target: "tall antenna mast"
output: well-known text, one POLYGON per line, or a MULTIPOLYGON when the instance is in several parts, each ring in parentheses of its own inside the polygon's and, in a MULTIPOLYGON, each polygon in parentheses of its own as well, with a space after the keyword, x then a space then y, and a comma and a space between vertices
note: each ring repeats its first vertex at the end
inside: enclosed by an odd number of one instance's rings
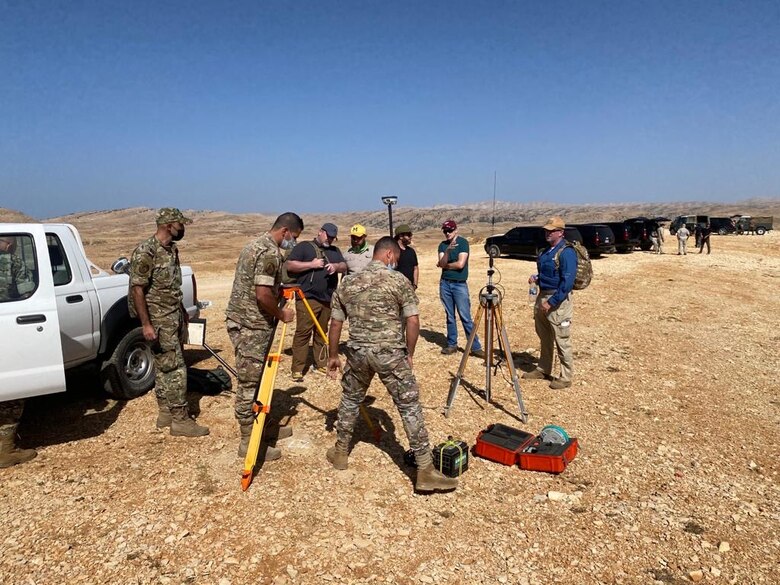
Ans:
POLYGON ((491 234, 495 232, 495 218, 496 196, 497 175, 497 171, 494 170, 494 179, 493 200, 493 204, 491 224, 491 234))

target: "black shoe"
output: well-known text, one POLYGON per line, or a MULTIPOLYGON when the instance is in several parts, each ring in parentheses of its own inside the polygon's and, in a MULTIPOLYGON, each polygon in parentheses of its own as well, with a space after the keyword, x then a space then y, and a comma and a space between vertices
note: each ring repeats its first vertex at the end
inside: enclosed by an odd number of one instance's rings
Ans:
POLYGON ((486 357, 485 351, 482 349, 478 349, 476 350, 472 350, 469 355, 476 357, 476 358, 485 359, 486 357))
POLYGON ((455 346, 447 346, 441 350, 441 354, 445 355, 449 355, 453 354, 457 352, 457 347, 455 346))

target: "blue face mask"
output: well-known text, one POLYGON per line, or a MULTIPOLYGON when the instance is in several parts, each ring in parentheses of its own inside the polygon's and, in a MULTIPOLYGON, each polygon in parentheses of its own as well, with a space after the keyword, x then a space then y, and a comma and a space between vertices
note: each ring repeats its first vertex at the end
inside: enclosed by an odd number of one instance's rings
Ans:
POLYGON ((392 271, 396 270, 396 267, 397 265, 393 263, 386 265, 386 267, 387 269, 392 271))

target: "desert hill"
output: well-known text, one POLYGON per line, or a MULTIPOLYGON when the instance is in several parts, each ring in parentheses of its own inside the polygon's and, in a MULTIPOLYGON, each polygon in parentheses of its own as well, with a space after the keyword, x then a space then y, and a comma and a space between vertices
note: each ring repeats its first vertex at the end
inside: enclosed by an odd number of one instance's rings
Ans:
POLYGON ((18 211, 0 207, 0 222, 5 223, 25 223, 38 221, 35 219, 28 215, 18 211))
MULTIPOLYGON (((673 217, 680 214, 695 213, 716 216, 728 216, 736 214, 763 215, 780 215, 780 198, 756 198, 730 203, 721 203, 701 201, 682 202, 562 205, 551 202, 524 203, 497 201, 495 207, 495 224, 539 223, 552 215, 560 215, 570 222, 613 221, 638 216, 662 216, 673 217)), ((426 208, 403 206, 393 208, 394 224, 408 223, 416 233, 431 228, 437 229, 444 219, 450 218, 463 225, 491 225, 494 215, 494 209, 491 200, 469 204, 448 206, 442 205, 426 208)), ((69 214, 47 220, 81 225, 96 221, 107 222, 111 225, 138 226, 153 223, 156 209, 138 207, 122 209, 69 214)), ((265 225, 275 217, 277 213, 235 213, 205 210, 187 210, 188 215, 199 223, 215 227, 228 224, 242 232, 245 227, 248 235, 256 233, 258 224, 265 225)), ((343 228, 358 222, 375 229, 386 229, 388 216, 386 207, 373 210, 335 213, 301 213, 307 226, 331 221, 343 228)))

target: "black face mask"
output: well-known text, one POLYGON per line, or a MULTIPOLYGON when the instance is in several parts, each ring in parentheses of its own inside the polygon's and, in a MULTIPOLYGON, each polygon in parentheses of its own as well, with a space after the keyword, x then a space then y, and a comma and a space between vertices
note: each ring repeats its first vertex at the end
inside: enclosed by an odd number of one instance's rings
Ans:
POLYGON ((172 235, 172 241, 179 241, 183 238, 185 234, 185 229, 183 225, 181 229, 182 230, 178 230, 176 235, 172 235))

